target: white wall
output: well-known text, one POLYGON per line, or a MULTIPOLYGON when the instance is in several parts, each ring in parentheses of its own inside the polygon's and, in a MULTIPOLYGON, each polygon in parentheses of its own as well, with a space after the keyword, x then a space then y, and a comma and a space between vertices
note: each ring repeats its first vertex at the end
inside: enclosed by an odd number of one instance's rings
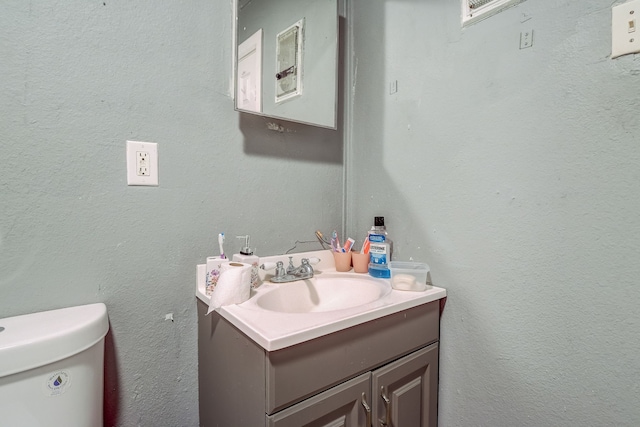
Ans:
POLYGON ((396 259, 428 261, 434 282, 447 288, 449 296, 442 319, 440 379, 440 426, 637 425, 640 418, 639 306, 640 248, 640 183, 639 56, 610 60, 610 1, 528 1, 474 26, 460 29, 460 2, 447 0, 353 0, 352 5, 351 37, 352 136, 348 165, 348 234, 362 238, 376 215, 384 215, 395 244, 396 259), (519 50, 520 32, 534 29, 534 47, 519 50), (398 80, 398 93, 389 95, 389 81, 398 80))
MULTIPOLYGON (((229 91, 232 17, 230 0, 170 2, 109 0, 64 2, 8 0, 0 3, 0 256, 0 318, 26 313, 102 301, 108 306, 111 330, 107 338, 105 426, 198 426, 196 332, 195 265, 217 252, 217 232, 228 234, 227 253, 241 248, 233 236, 249 233, 259 255, 283 253, 298 240, 315 240, 314 229, 331 230, 342 224, 342 143, 340 133, 281 122, 283 133, 266 130, 268 120, 234 113, 229 91), (125 141, 129 139, 159 143, 160 187, 130 187, 126 186, 125 141), (167 313, 173 313, 174 322, 164 320, 167 313)), ((298 245, 298 251, 320 248, 316 245, 298 245)))

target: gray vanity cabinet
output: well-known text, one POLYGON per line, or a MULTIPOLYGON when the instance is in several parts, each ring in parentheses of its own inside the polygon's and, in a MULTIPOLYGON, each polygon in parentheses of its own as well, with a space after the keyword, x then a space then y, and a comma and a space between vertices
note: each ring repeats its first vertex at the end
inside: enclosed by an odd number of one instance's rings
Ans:
POLYGON ((395 427, 437 427, 438 350, 439 330, 439 301, 434 301, 276 351, 265 350, 215 312, 206 317, 207 305, 198 300, 198 344, 200 425, 204 427, 339 427, 368 427, 365 406, 371 407, 371 426, 382 426, 380 419, 395 427))
POLYGON ((437 343, 413 353, 374 371, 372 375, 372 394, 377 397, 373 402, 373 414, 374 420, 384 420, 386 425, 396 427, 429 426, 437 426, 438 358, 438 345, 437 343))
POLYGON ((438 350, 438 343, 428 346, 380 368, 359 376, 279 412, 272 416, 267 416, 269 427, 370 427, 374 426, 407 427, 437 426, 438 350))

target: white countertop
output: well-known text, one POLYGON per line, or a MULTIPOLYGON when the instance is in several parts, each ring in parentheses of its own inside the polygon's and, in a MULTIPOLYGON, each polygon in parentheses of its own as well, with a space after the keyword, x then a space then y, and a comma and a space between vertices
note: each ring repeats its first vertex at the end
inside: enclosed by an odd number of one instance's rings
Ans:
MULTIPOLYGON (((334 311, 305 313, 287 313, 265 310, 254 304, 257 297, 281 285, 266 281, 254 290, 250 299, 241 304, 223 306, 217 309, 217 312, 267 351, 275 351, 389 315, 446 297, 446 289, 430 286, 424 291, 401 291, 393 289, 381 298, 369 303, 334 311)), ((319 257, 322 261, 314 267, 316 274, 336 272, 331 251, 318 251, 294 254, 294 265, 299 265, 301 258, 319 257)), ((205 291, 205 264, 197 265, 197 277, 196 292, 197 298, 208 305, 210 300, 205 291)), ((260 258, 260 262, 284 260, 287 265, 289 255, 260 258)), ((375 279, 387 282, 391 287, 389 279, 375 279)), ((261 270, 261 280, 266 275, 261 270)))

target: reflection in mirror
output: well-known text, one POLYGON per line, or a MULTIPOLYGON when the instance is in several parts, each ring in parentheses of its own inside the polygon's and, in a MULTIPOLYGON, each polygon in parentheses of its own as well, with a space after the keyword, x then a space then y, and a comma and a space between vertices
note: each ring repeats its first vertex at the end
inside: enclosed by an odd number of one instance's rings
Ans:
POLYGON ((261 85, 262 31, 260 29, 237 47, 237 55, 238 61, 237 66, 236 99, 238 109, 248 111, 257 112, 261 112, 261 85))
POLYGON ((277 63, 276 70, 281 70, 276 73, 276 103, 278 103, 302 94, 302 54, 304 42, 303 37, 303 19, 277 35, 276 44, 276 53, 277 63))
POLYGON ((337 121, 338 53, 338 0, 238 0, 236 13, 237 45, 235 71, 235 104, 237 110, 297 122, 335 129, 337 121))

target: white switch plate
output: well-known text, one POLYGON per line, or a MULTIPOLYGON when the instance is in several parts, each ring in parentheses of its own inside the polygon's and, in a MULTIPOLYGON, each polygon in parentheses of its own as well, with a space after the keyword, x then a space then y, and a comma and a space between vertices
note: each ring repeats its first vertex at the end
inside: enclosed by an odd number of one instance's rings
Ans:
POLYGON ((612 7, 612 52, 611 59, 616 58, 623 55, 640 52, 640 30, 637 28, 640 23, 640 0, 634 0, 612 7))
POLYGON ((149 142, 127 141, 126 146, 127 170, 127 184, 130 186, 134 185, 145 186, 158 186, 158 158, 157 143, 149 142))

